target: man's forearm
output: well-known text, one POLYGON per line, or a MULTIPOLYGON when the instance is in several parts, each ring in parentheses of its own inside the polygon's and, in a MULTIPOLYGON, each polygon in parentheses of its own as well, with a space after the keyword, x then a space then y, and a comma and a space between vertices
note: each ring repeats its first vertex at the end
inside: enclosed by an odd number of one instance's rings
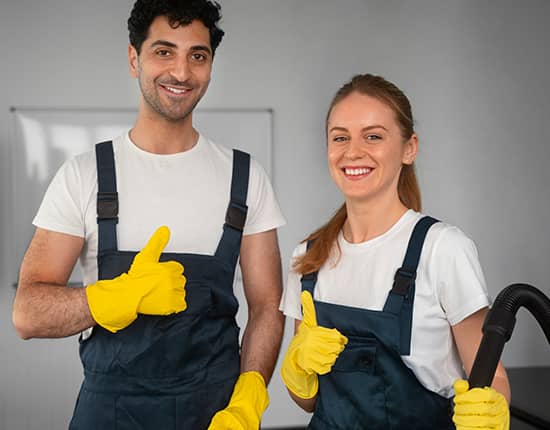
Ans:
POLYGON ((271 378, 277 359, 280 349, 284 326, 284 317, 282 313, 278 311, 277 307, 272 305, 253 310, 249 309, 249 316, 247 325, 243 336, 241 352, 241 373, 248 371, 257 371, 263 376, 267 385, 271 378))
POLYGON ((40 283, 35 283, 27 285, 20 285, 14 302, 13 321, 19 336, 24 339, 35 338, 57 338, 71 336, 96 324, 89 309, 84 288, 78 288, 40 283))

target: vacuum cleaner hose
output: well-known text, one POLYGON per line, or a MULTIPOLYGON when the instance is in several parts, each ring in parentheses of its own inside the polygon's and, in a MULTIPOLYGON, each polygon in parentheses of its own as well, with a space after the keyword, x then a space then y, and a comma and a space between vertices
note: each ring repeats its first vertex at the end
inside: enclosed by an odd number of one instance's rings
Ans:
POLYGON ((492 381, 505 343, 510 339, 516 320, 515 316, 520 307, 524 306, 529 310, 538 322, 550 345, 550 299, 539 290, 531 285, 518 283, 510 285, 501 291, 495 300, 485 319, 483 326, 483 335, 469 378, 469 384, 470 388, 491 386, 492 381))

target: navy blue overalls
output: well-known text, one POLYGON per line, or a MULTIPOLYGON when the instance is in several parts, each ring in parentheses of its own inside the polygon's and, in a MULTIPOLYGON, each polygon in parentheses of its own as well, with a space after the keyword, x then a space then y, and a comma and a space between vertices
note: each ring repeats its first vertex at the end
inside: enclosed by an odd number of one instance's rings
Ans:
MULTIPOLYGON (((451 401, 424 388, 400 357, 410 354, 412 319, 416 272, 424 240, 428 230, 437 220, 425 216, 416 225, 411 236, 402 267, 396 273, 393 286, 382 311, 376 311, 314 301, 318 325, 337 329, 348 338, 348 343, 337 359, 330 373, 319 377, 319 391, 313 416, 308 428, 319 430, 331 429, 352 430, 387 430, 392 429, 423 430, 432 429, 443 430, 455 428, 451 419, 451 401)), ((302 276, 302 290, 307 290, 313 295, 318 272, 302 276)))
MULTIPOLYGON (((234 319, 239 305, 233 293, 233 282, 247 210, 246 201, 248 186, 250 156, 234 149, 231 194, 222 236, 214 256, 193 254, 163 253, 160 261, 176 260, 185 266, 187 310, 178 314, 169 316, 155 316, 141 315, 128 327, 114 334, 97 325, 88 340, 80 340, 80 353, 85 375, 70 427, 75 430, 139 430, 143 429, 166 430, 196 430, 207 429, 213 415, 227 405, 240 372, 239 343, 239 329, 234 319)), ((99 279, 111 279, 129 270, 136 251, 118 251, 116 232, 118 205, 114 159, 111 141, 96 145, 98 180, 98 263, 99 279)))

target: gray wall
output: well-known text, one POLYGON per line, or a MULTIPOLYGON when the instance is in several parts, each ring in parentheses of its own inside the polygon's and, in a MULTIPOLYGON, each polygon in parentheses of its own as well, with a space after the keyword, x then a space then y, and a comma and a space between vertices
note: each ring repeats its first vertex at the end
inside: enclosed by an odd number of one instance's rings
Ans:
MULTIPOLYGON (((549 29, 550 3, 544 0, 457 0, 453 1, 429 0, 398 1, 392 0, 223 0, 225 37, 216 59, 213 81, 202 107, 270 107, 275 110, 274 184, 289 224, 279 233, 285 268, 292 248, 306 233, 325 220, 341 200, 327 173, 324 149, 323 122, 326 106, 337 87, 357 72, 379 73, 396 82, 411 97, 421 140, 419 167, 426 212, 459 226, 476 240, 493 298, 505 285, 517 281, 529 282, 549 293, 550 230, 545 222, 550 214, 550 152, 549 141, 550 96, 549 29)), ((66 427, 81 376, 75 339, 19 341, 10 322, 16 266, 10 263, 11 233, 9 142, 11 137, 10 106, 135 107, 138 99, 137 87, 127 72, 125 23, 132 0, 43 0, 0 0, 0 39, 3 43, 0 72, 0 306, 0 428, 8 430, 55 430, 66 427)), ((550 351, 532 317, 522 310, 513 336, 502 357, 507 366, 549 365, 550 351)), ((306 416, 291 404, 276 374, 271 386, 272 403, 264 419, 266 426, 281 426, 306 422, 306 416)), ((287 327, 286 344, 292 327, 287 327)))

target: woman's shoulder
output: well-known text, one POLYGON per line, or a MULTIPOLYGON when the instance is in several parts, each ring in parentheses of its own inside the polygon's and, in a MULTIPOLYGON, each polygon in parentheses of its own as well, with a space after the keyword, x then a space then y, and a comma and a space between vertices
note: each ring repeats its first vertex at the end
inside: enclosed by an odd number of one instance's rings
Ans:
POLYGON ((442 220, 433 225, 431 229, 434 235, 438 240, 443 241, 449 244, 458 244, 471 241, 470 236, 464 232, 461 228, 453 224, 447 222, 442 220))
POLYGON ((472 238, 459 227, 445 221, 439 221, 431 227, 425 240, 430 243, 434 252, 434 256, 447 257, 455 256, 458 254, 472 254, 477 255, 477 251, 475 243, 472 238))

